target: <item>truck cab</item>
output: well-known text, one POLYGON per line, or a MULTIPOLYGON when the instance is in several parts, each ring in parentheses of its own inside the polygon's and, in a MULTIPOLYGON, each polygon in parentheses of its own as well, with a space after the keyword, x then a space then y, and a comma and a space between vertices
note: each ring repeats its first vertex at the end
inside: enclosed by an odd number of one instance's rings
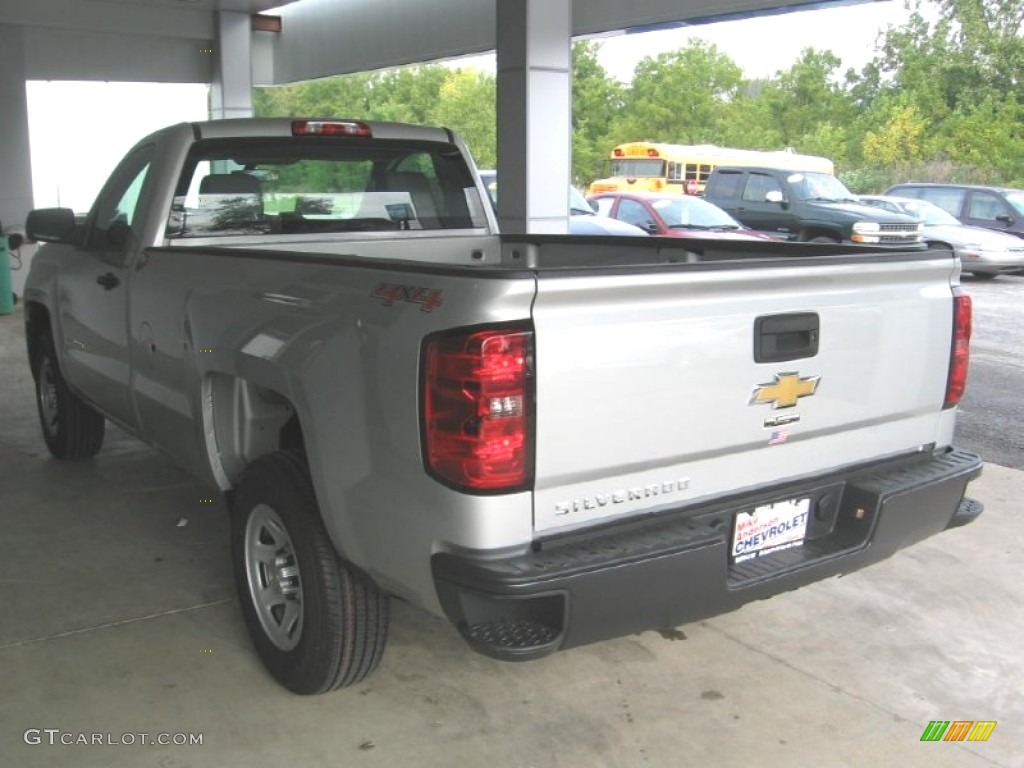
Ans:
POLYGON ((708 182, 705 197, 750 228, 798 241, 900 246, 920 246, 923 241, 923 226, 918 220, 862 204, 836 177, 822 172, 760 167, 721 167, 714 170, 708 182))

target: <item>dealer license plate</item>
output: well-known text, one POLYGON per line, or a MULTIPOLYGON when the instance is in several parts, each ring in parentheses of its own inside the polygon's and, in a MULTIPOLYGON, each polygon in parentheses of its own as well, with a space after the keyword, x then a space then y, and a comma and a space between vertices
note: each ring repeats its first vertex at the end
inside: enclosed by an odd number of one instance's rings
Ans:
POLYGON ((799 498, 756 507, 752 513, 744 512, 738 513, 735 521, 731 552, 733 561, 738 563, 746 560, 802 545, 805 538, 811 501, 809 498, 799 498))

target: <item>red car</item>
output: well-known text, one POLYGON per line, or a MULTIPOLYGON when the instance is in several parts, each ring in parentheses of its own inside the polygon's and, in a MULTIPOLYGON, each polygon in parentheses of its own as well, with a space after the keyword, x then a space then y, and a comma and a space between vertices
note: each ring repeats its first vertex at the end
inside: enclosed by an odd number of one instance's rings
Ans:
POLYGON ((743 240, 779 240, 763 232, 746 229, 726 212, 700 197, 679 194, 651 192, 610 192, 591 196, 588 200, 596 212, 639 227, 654 236, 743 240))

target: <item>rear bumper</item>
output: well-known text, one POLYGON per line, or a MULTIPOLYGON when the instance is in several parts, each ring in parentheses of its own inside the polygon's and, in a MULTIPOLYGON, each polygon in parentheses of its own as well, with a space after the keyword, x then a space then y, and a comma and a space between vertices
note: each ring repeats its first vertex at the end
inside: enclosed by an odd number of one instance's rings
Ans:
POLYGON ((490 560, 484 553, 437 553, 431 563, 437 591, 446 614, 473 648, 489 656, 509 660, 537 658, 554 651, 651 629, 667 628, 733 610, 739 606, 880 561, 898 550, 946 529, 972 522, 982 510, 980 503, 963 498, 967 484, 981 473, 982 460, 972 453, 952 449, 892 461, 851 472, 775 487, 710 504, 617 524, 577 536, 541 542, 529 554, 490 560), (793 498, 811 498, 807 539, 803 545, 739 563, 729 558, 735 514, 768 503, 793 498))
POLYGON ((1024 251, 998 250, 981 250, 961 247, 954 250, 960 259, 963 271, 975 273, 996 274, 1011 274, 1024 269, 1024 251))

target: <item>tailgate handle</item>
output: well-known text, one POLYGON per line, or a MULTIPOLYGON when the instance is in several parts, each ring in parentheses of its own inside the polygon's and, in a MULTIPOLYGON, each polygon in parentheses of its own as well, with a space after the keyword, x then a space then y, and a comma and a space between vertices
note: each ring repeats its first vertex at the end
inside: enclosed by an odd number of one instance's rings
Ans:
POLYGON ((754 358, 756 363, 775 363, 817 356, 820 332, 820 322, 818 314, 813 312, 774 315, 758 317, 754 325, 754 358))

